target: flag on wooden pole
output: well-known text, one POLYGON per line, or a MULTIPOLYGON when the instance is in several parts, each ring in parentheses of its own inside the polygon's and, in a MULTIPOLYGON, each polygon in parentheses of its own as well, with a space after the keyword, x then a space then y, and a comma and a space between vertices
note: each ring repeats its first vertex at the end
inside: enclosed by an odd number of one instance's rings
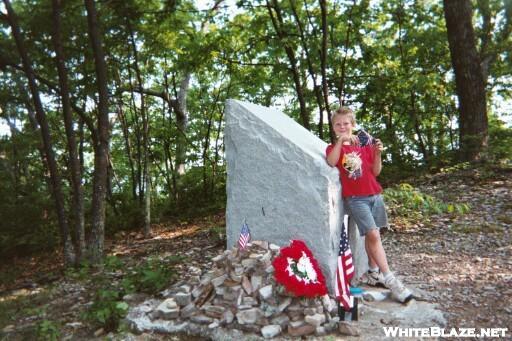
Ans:
POLYGON ((240 250, 246 249, 245 248, 251 237, 249 228, 245 220, 241 230, 240 236, 238 241, 239 247, 240 250))
POLYGON ((349 311, 353 306, 354 302, 353 297, 350 293, 350 280, 354 274, 354 267, 352 261, 352 256, 347 233, 349 220, 349 216, 345 215, 341 231, 340 248, 337 263, 336 280, 335 291, 336 297, 343 306, 345 311, 349 311))

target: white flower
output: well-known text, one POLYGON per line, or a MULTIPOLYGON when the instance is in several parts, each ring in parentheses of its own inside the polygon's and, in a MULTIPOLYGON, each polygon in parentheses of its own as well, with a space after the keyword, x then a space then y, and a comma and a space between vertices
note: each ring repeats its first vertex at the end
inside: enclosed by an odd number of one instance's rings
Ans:
POLYGON ((290 276, 294 276, 301 281, 308 283, 313 282, 317 283, 317 274, 313 266, 309 257, 302 251, 302 255, 298 262, 291 258, 286 259, 288 262, 287 271, 290 276), (305 277, 298 275, 293 269, 293 264, 299 273, 307 275, 305 277))
POLYGON ((299 260, 297 264, 297 268, 302 272, 306 272, 307 274, 308 279, 312 281, 316 281, 317 277, 317 275, 314 269, 310 259, 305 253, 306 252, 302 252, 302 256, 299 260))

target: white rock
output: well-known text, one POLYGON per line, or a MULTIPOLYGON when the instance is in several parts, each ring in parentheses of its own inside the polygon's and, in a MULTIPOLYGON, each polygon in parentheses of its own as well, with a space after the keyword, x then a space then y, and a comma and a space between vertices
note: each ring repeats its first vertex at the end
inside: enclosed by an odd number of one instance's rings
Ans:
POLYGON ((187 284, 186 284, 179 286, 178 289, 180 292, 189 293, 191 292, 191 286, 187 284))
POLYGON ((180 311, 179 307, 174 299, 175 298, 169 298, 162 302, 156 309, 153 315, 154 318, 158 318, 173 319, 179 317, 179 311, 180 311))
POLYGON ((266 325, 268 326, 264 326, 261 330, 262 336, 265 338, 272 338, 280 334, 282 330, 280 325, 266 325))
POLYGON ((224 313, 221 321, 227 324, 231 324, 233 321, 234 320, 234 316, 233 312, 229 309, 227 309, 224 313))
POLYGON ((290 297, 287 297, 279 304, 278 309, 281 313, 283 311, 291 304, 292 300, 290 297))
POLYGON ((315 335, 318 336, 322 336, 326 335, 327 331, 326 331, 325 327, 321 326, 318 326, 315 331, 315 335))
POLYGON ((251 286, 253 291, 257 290, 261 287, 263 280, 262 276, 253 275, 251 278, 251 286))
POLYGON ((290 320, 288 316, 285 314, 281 314, 271 319, 271 323, 273 324, 277 324, 284 328, 287 326, 290 320))
POLYGON ((253 309, 249 309, 240 311, 236 314, 236 318, 237 318, 239 324, 255 324, 262 316, 263 318, 263 313, 260 309, 256 308, 251 308, 253 309))
POLYGON ((219 286, 224 283, 224 282, 227 278, 228 277, 227 274, 223 274, 225 275, 222 275, 212 279, 211 282, 211 284, 215 287, 219 286))
POLYGON ((288 324, 293 328, 297 328, 305 324, 305 321, 301 319, 302 320, 292 321, 288 324))
POLYGON ((323 323, 325 322, 325 316, 322 314, 316 314, 314 315, 308 315, 305 317, 305 321, 310 324, 316 327, 318 327, 323 323))
POLYGON ((272 295, 272 290, 273 286, 272 285, 268 285, 263 287, 259 290, 259 294, 262 299, 265 300, 269 299, 272 295))
POLYGON ((209 329, 213 329, 219 327, 219 323, 216 319, 215 321, 208 325, 208 327, 209 329))
POLYGON ((329 312, 333 309, 332 305, 331 304, 331 300, 329 296, 329 295, 325 294, 327 295, 322 296, 322 304, 325 310, 329 312))
POLYGON ((340 193, 341 189, 338 170, 329 166, 324 158, 327 144, 286 115, 274 109, 229 99, 226 106, 225 144, 227 168, 227 199, 226 216, 228 249, 236 244, 240 235, 241 223, 246 219, 252 234, 257 235, 258 239, 271 241, 276 244, 288 245, 290 240, 295 239, 299 236, 305 241, 322 267, 326 282, 333 293, 336 269, 343 210, 340 193), (275 200, 275 198, 286 198, 286 200, 275 200))
POLYGON ((189 304, 181 309, 180 312, 180 316, 183 318, 188 318, 194 314, 198 311, 197 307, 192 303, 189 304))
POLYGON ((185 306, 189 304, 191 301, 191 293, 178 292, 174 297, 175 300, 177 305, 181 307, 181 306, 185 306))
POLYGON ((207 316, 201 315, 195 315, 190 318, 191 321, 200 324, 209 324, 213 322, 213 319, 207 316))
POLYGON ((253 290, 253 288, 251 282, 247 277, 248 276, 243 276, 242 279, 242 286, 244 290, 248 295, 252 294, 253 290))

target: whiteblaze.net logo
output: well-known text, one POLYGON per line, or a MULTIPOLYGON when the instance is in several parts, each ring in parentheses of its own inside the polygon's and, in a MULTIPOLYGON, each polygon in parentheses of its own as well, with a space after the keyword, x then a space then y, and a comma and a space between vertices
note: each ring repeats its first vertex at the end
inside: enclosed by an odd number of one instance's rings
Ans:
POLYGON ((466 337, 479 337, 502 338, 507 337, 508 328, 451 328, 447 329, 438 327, 420 328, 385 327, 383 327, 384 332, 386 337, 394 338, 399 337, 451 337, 457 337, 461 338, 466 337))

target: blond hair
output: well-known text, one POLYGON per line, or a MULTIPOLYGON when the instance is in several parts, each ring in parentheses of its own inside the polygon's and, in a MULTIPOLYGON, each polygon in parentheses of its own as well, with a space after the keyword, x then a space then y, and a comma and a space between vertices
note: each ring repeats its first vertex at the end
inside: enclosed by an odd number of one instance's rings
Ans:
POLYGON ((332 113, 331 119, 331 123, 333 124, 336 117, 341 116, 349 116, 350 119, 353 126, 357 125, 356 124, 356 121, 354 113, 349 107, 342 106, 332 113))

